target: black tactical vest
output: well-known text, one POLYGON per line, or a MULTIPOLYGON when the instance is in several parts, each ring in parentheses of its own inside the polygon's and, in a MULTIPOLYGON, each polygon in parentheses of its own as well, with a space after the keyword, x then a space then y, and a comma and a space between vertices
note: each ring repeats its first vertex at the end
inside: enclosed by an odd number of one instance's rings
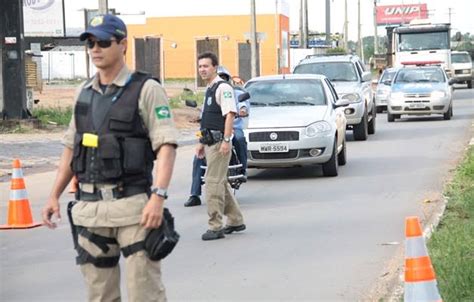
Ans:
POLYGON ((206 92, 204 103, 204 107, 201 122, 201 129, 220 130, 218 131, 224 132, 225 126, 225 118, 222 114, 221 106, 216 102, 216 91, 220 84, 227 83, 224 81, 219 81, 209 88, 206 92))
POLYGON ((152 183, 152 170, 155 157, 147 131, 139 114, 138 103, 140 92, 145 82, 152 77, 146 73, 135 72, 123 87, 111 94, 102 95, 90 87, 82 89, 75 107, 74 117, 77 129, 74 144, 74 153, 71 167, 80 183, 118 184, 120 186, 138 186, 149 187, 152 183), (98 136, 98 147, 87 147, 83 145, 83 133, 91 133, 98 136))

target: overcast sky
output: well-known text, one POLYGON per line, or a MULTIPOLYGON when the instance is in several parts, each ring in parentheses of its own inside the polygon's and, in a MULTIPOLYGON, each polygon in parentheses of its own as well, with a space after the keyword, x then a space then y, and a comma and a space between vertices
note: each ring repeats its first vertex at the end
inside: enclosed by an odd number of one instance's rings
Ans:
MULTIPOLYGON (((413 1, 407 0, 378 0, 378 5, 422 3, 427 3, 430 17, 437 22, 449 22, 449 9, 451 6, 451 21, 454 34, 457 31, 474 33, 474 26, 473 17, 474 5, 472 0, 429 0, 421 1, 417 0, 413 1)), ((179 5, 179 1, 163 0, 108 0, 109 8, 117 8, 120 13, 146 11, 151 4, 154 9, 158 9, 162 4, 167 7, 179 5)), ((82 8, 88 8, 90 9, 98 7, 98 0, 65 0, 66 18, 67 27, 79 27, 83 26, 83 13, 79 10, 82 8)), ((325 32, 325 0, 308 0, 310 30, 325 32)), ((374 31, 373 22, 373 0, 360 0, 361 4, 362 35, 365 36, 373 35, 374 31)), ((344 0, 331 0, 331 32, 343 32, 344 12, 344 0)), ((357 37, 357 0, 347 0, 348 4, 349 38, 354 41, 357 37)), ((290 8, 290 30, 298 30, 300 0, 286 0, 290 8)), ((215 2, 226 6, 225 2, 231 2, 234 4, 241 1, 242 6, 250 7, 250 0, 219 0, 215 2)), ((257 12, 259 3, 268 2, 274 3, 276 0, 256 0, 257 12)), ((378 27, 378 35, 385 35, 384 27, 378 27)), ((213 5, 206 8, 211 12, 213 9, 213 5)), ((192 2, 198 4, 200 0, 196 0, 192 2)))
MULTIPOLYGON (((378 5, 382 5, 423 3, 427 3, 429 17, 435 22, 449 22, 449 9, 451 6, 451 14, 452 34, 457 31, 474 33, 474 20, 473 22, 474 2, 471 0, 429 0, 421 1, 417 0, 413 1, 407 0, 378 0, 378 5)), ((325 0, 308 0, 310 28, 319 31, 325 31, 325 0)), ((373 16, 374 0, 360 0, 361 6, 361 12, 362 36, 374 35, 373 16)), ((342 32, 344 20, 344 0, 331 0, 332 5, 331 10, 331 32, 342 32)), ((357 38, 357 0, 348 0, 349 39, 354 40, 357 38)), ((291 4, 291 9, 290 28, 298 29, 298 22, 299 0, 289 0, 291 4)), ((382 26, 378 28, 378 35, 385 35, 385 28, 382 26)))

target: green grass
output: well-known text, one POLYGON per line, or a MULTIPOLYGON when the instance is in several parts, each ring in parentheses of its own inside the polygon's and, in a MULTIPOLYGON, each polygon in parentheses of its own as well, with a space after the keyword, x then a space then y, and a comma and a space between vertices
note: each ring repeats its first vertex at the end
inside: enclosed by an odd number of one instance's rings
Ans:
POLYGON ((23 126, 20 124, 18 124, 12 127, 11 126, 7 127, 2 125, 1 127, 0 125, 0 134, 18 134, 27 133, 31 131, 31 129, 32 128, 23 126))
POLYGON ((65 126, 69 124, 72 114, 72 106, 62 108, 60 107, 49 107, 51 108, 39 107, 35 108, 32 113, 34 117, 40 120, 41 124, 45 126, 51 124, 61 126, 65 126))
POLYGON ((453 180, 447 189, 446 195, 449 199, 445 213, 438 227, 429 241, 428 246, 429 251, 435 270, 441 296, 445 302, 453 301, 474 301, 474 148, 471 147, 464 161, 457 169, 453 180))
POLYGON ((189 92, 185 91, 183 91, 179 96, 173 97, 169 99, 169 103, 171 108, 179 108, 185 106, 185 100, 193 100, 197 102, 198 106, 199 106, 203 103, 204 93, 202 92, 195 93, 190 91, 189 92))

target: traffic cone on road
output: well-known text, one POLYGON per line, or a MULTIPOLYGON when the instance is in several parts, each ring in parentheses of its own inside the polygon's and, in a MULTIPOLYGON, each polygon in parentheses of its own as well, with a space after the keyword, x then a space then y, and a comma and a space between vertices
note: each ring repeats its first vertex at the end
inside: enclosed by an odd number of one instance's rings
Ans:
POLYGON ((410 302, 413 301, 442 301, 437 286, 436 276, 428 253, 418 217, 414 216, 406 218, 406 224, 405 267, 405 284, 404 301, 410 302))
POLYGON ((13 167, 10 191, 10 198, 8 206, 8 210, 7 225, 0 225, 0 229, 22 229, 38 227, 42 225, 42 223, 37 223, 33 222, 31 211, 24 180, 20 161, 16 158, 13 162, 13 167))

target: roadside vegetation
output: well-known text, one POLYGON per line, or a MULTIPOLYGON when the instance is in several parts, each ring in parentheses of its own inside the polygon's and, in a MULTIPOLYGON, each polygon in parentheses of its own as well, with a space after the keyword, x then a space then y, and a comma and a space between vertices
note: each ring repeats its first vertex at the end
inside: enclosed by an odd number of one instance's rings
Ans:
POLYGON ((184 89, 182 93, 180 95, 173 97, 172 96, 169 100, 170 107, 173 109, 177 108, 181 108, 185 106, 185 101, 188 100, 196 101, 196 102, 198 106, 202 105, 204 96, 204 92, 197 92, 197 93, 189 89, 184 89))
POLYGON ((474 183, 474 147, 470 147, 465 159, 457 169, 453 180, 447 189, 446 194, 449 200, 447 204, 446 210, 439 225, 428 243, 429 252, 435 269, 440 292, 444 301, 474 301, 474 183))
POLYGON ((62 126, 66 126, 68 125, 72 115, 72 106, 66 107, 38 107, 33 110, 32 115, 40 121, 40 126, 45 127, 48 125, 62 126))

